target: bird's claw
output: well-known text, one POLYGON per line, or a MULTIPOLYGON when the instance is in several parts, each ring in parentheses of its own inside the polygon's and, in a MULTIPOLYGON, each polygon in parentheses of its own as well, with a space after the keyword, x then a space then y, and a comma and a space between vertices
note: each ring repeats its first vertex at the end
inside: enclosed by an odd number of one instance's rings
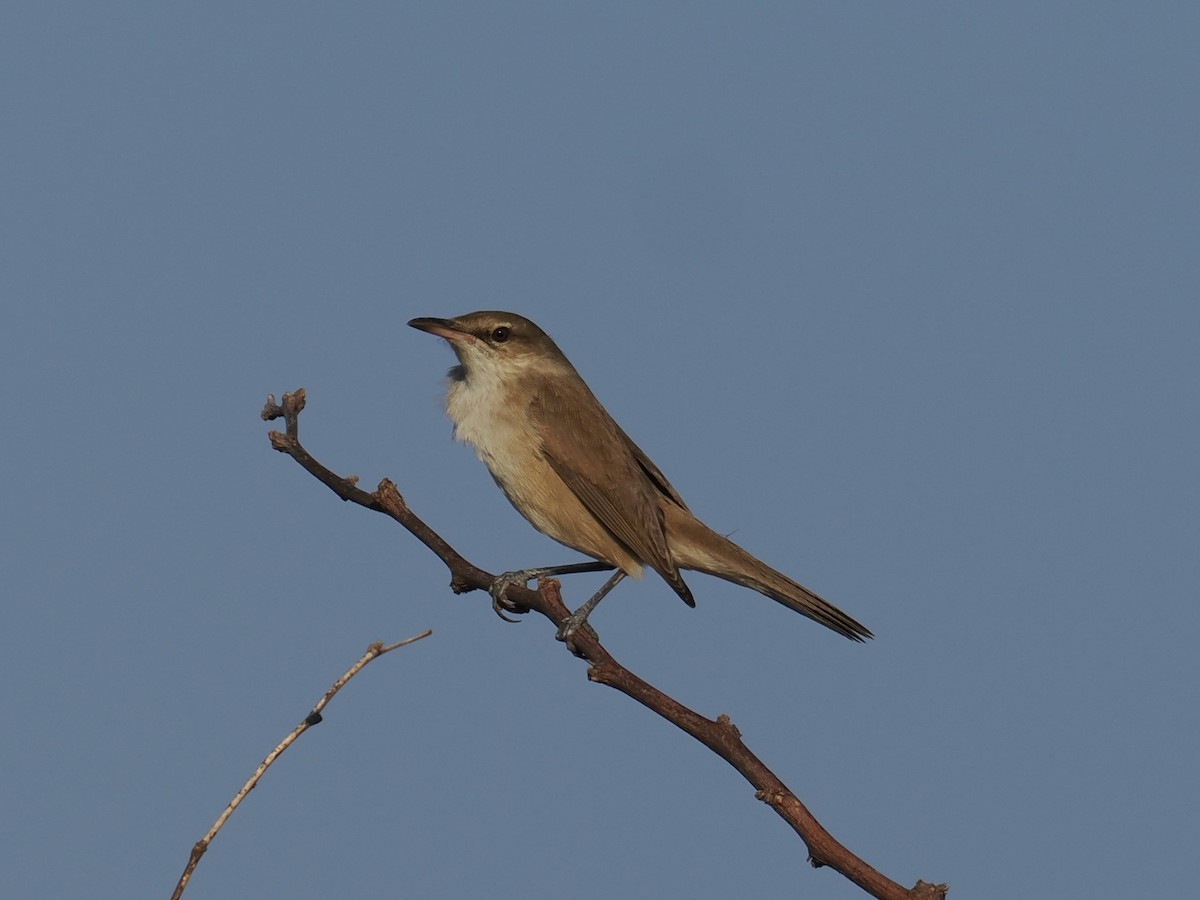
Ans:
POLYGON ((510 623, 519 623, 519 619, 509 617, 505 612, 527 612, 523 607, 519 607, 507 598, 507 591, 514 584, 524 585, 538 573, 528 570, 507 571, 496 578, 488 589, 492 599, 492 607, 495 613, 503 620, 510 623))
POLYGON ((587 619, 586 613, 580 617, 579 613, 583 610, 578 610, 566 618, 558 629, 555 636, 556 640, 566 643, 568 648, 572 648, 572 637, 582 628, 586 630, 592 638, 598 641, 599 635, 587 619))
POLYGON ((492 607, 497 616, 507 623, 519 623, 521 619, 512 618, 505 614, 505 604, 509 603, 506 598, 501 598, 493 597, 492 602, 492 607))

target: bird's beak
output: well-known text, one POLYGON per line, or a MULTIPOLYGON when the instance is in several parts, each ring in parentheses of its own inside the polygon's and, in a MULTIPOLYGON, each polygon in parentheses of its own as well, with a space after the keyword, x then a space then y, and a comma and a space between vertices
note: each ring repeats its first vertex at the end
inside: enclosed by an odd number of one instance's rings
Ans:
POLYGON ((410 320, 407 324, 411 327, 441 337, 453 343, 463 343, 472 340, 472 336, 461 330, 453 320, 428 317, 420 317, 410 320))

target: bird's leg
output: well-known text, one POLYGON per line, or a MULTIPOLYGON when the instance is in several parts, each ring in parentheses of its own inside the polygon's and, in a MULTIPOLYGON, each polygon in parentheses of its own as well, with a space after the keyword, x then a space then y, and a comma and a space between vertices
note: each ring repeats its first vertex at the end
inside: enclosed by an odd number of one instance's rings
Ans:
POLYGON ((492 598, 493 609, 499 617, 508 622, 519 622, 505 615, 505 610, 514 611, 506 596, 507 590, 514 584, 524 585, 533 578, 590 572, 607 571, 615 568, 611 564, 600 561, 510 571, 503 573, 494 580, 489 590, 492 598))
POLYGON ((569 642, 574 633, 581 627, 592 628, 587 621, 589 615, 604 597, 622 580, 627 576, 623 570, 618 569, 598 591, 567 618, 559 628, 556 634, 556 639, 560 641, 569 642))

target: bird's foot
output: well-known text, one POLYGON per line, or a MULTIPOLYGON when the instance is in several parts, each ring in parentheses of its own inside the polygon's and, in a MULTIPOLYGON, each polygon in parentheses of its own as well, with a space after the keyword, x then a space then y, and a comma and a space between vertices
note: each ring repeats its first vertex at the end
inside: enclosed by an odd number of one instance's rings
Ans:
POLYGON ((492 583, 489 589, 492 600, 492 606, 495 613, 506 622, 515 623, 521 620, 508 617, 507 612, 522 614, 528 612, 528 608, 514 603, 507 598, 507 591, 514 585, 525 586, 532 579, 546 574, 546 569, 529 569, 509 571, 498 576, 492 583))
POLYGON ((592 625, 587 620, 590 608, 585 609, 581 607, 565 619, 556 632, 556 640, 566 643, 567 647, 574 652, 572 637, 582 628, 595 640, 599 640, 598 634, 592 625))
POLYGON ((578 656, 573 646, 571 638, 581 628, 586 627, 590 635, 598 641, 598 635, 588 621, 588 617, 599 603, 626 575, 624 571, 618 569, 593 596, 566 618, 556 633, 556 639, 565 642, 570 650, 578 656))

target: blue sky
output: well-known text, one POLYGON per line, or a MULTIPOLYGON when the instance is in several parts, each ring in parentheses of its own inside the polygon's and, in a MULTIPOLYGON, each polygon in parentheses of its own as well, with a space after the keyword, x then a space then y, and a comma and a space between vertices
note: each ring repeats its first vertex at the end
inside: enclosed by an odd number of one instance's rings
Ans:
MULTIPOLYGON (((493 571, 576 559, 514 514, 469 449, 453 444, 438 400, 450 350, 403 325, 410 317, 510 308, 540 323, 703 519, 862 620, 878 637, 857 647, 753 593, 695 574, 693 612, 656 578, 622 586, 594 620, 607 646, 632 669, 704 714, 729 713, 751 746, 840 839, 893 879, 949 881, 956 897, 1182 896, 1194 881, 1200 549, 1200 252, 1198 9, 1192 4, 79 4, 10 7, 0 27, 3 458, 0 672, 8 692, 0 751, 1 869, 10 896, 167 897, 190 849, 259 761, 368 644, 434 629, 433 637, 372 664, 268 775, 212 846, 187 897, 862 897, 836 874, 806 866, 803 847, 725 764, 647 712, 587 680, 541 619, 504 626, 481 595, 450 596, 442 564, 382 517, 345 505, 269 446, 258 412, 268 392, 309 390, 301 437, 317 457, 368 485, 391 476, 414 509, 472 561, 493 571)), ((581 602, 602 575, 568 581, 567 598, 581 602)))

